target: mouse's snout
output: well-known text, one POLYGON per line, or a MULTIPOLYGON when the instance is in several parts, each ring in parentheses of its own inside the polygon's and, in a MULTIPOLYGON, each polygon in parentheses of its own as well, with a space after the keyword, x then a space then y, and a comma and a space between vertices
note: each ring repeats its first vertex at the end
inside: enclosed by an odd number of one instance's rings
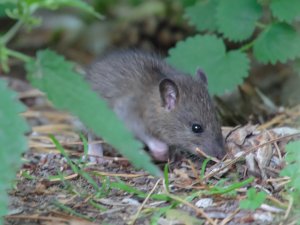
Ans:
POLYGON ((212 144, 210 148, 210 150, 212 154, 212 156, 216 157, 218 159, 223 159, 223 158, 226 154, 227 153, 225 148, 223 139, 219 139, 213 143, 212 144))
POLYGON ((198 156, 199 154, 203 156, 207 155, 208 156, 214 157, 221 160, 226 154, 227 153, 225 148, 224 145, 223 140, 219 140, 221 141, 215 141, 207 143, 203 142, 197 147, 196 148, 196 152, 198 156), (204 154, 201 153, 203 152, 204 154))
POLYGON ((216 146, 216 147, 212 149, 212 155, 218 159, 221 159, 219 160, 224 159, 222 158, 226 155, 226 151, 224 147, 225 146, 216 146))

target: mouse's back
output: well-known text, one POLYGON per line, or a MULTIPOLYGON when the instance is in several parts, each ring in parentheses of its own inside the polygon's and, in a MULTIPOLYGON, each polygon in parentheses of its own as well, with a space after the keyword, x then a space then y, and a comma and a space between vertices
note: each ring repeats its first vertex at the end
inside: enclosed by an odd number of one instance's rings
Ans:
POLYGON ((162 76, 163 75, 153 70, 160 68, 171 69, 161 58, 156 55, 139 51, 121 51, 119 52, 113 53, 103 57, 90 65, 87 70, 86 78, 91 85, 93 89, 106 99, 110 99, 118 96, 122 96, 134 92, 147 91, 147 88, 158 83, 162 76))

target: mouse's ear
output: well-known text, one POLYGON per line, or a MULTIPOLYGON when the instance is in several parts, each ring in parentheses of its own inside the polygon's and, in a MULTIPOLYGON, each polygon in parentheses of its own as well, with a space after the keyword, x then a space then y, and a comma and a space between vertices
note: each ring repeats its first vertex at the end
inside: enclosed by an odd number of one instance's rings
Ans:
POLYGON ((159 89, 162 102, 162 106, 168 111, 170 111, 174 109, 175 108, 178 101, 179 95, 178 88, 176 84, 171 80, 166 78, 166 79, 161 80, 159 84, 159 89))
POLYGON ((198 79, 203 83, 206 85, 207 85, 207 77, 203 70, 198 68, 196 72, 196 75, 197 79, 198 79))

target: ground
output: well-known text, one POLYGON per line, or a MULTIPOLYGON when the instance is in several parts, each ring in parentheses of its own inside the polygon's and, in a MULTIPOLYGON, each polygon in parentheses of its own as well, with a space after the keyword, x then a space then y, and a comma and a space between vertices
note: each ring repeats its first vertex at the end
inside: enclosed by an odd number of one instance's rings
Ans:
POLYGON ((27 111, 22 114, 30 124, 32 130, 28 133, 29 149, 23 156, 23 164, 9 193, 10 198, 9 213, 6 217, 5 224, 150 224, 278 224, 284 220, 289 221, 289 202, 285 198, 284 184, 288 182, 287 178, 279 176, 279 172, 285 165, 284 161, 285 147, 286 143, 298 135, 295 130, 288 126, 299 117, 299 108, 285 109, 271 120, 259 126, 249 124, 237 127, 223 127, 223 133, 228 151, 228 157, 219 163, 211 161, 206 165, 206 161, 183 154, 169 162, 167 168, 164 163, 157 164, 165 173, 164 179, 151 176, 147 172, 134 169, 128 161, 105 143, 105 153, 104 162, 99 165, 87 163, 82 159, 84 148, 77 129, 72 122, 74 119, 68 113, 56 111, 46 99, 44 95, 38 91, 33 89, 25 83, 12 78, 9 85, 19 92, 19 97, 28 107, 27 111), (255 210, 244 209, 240 208, 240 202, 246 199, 246 192, 251 187, 255 187, 257 191, 267 192, 267 198, 261 206, 255 210), (54 145, 49 135, 53 134, 66 151, 66 155, 54 145))

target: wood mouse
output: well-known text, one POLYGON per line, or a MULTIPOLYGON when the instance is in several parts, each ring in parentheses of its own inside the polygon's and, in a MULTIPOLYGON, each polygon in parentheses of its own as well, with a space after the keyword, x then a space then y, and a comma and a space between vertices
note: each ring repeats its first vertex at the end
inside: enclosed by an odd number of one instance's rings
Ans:
MULTIPOLYGON (((121 120, 123 120, 128 129, 141 141, 148 147, 152 156, 159 161, 167 161, 169 148, 173 146, 179 148, 186 150, 197 155, 196 148, 200 149, 208 155, 222 159, 226 152, 224 147, 220 124, 217 118, 215 109, 212 101, 207 89, 207 82, 205 74, 199 69, 195 77, 183 73, 169 65, 161 58, 157 55, 135 50, 126 50, 112 53, 93 63, 87 68, 85 78, 90 84, 93 90, 106 100, 109 105, 121 120)), ((90 144, 88 154, 91 155, 102 156, 102 149, 100 145, 90 144)), ((89 134, 89 141, 93 140, 93 136, 89 134)))

